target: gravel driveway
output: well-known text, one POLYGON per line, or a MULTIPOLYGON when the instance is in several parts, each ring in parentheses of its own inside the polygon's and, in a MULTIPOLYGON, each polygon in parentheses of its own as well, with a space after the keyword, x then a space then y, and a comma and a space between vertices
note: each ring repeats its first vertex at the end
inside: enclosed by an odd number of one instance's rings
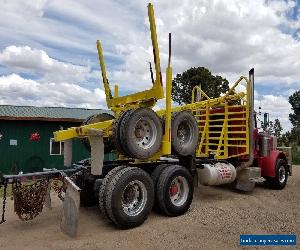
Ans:
POLYGON ((288 180, 288 184, 284 190, 278 191, 259 186, 250 194, 241 194, 225 188, 217 187, 207 187, 201 186, 195 191, 193 204, 188 212, 183 216, 174 218, 168 218, 153 212, 145 223, 140 227, 129 230, 118 230, 110 223, 102 219, 97 208, 81 209, 80 214, 80 224, 79 235, 77 239, 71 239, 60 232, 59 224, 60 220, 61 203, 56 199, 52 211, 45 209, 37 219, 29 222, 21 222, 13 212, 13 203, 9 201, 6 222, 0 226, 0 249, 84 249, 194 249, 242 249, 239 245, 239 234, 285 234, 296 233, 299 247, 300 223, 300 166, 295 166, 293 170, 293 176, 288 180))

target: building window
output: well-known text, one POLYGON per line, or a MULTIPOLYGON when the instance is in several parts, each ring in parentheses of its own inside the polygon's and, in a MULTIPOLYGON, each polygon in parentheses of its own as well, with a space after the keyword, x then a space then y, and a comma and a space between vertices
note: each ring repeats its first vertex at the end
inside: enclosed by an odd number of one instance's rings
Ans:
POLYGON ((64 149, 64 142, 58 141, 60 142, 57 142, 53 139, 55 138, 50 138, 50 155, 63 155, 64 149))

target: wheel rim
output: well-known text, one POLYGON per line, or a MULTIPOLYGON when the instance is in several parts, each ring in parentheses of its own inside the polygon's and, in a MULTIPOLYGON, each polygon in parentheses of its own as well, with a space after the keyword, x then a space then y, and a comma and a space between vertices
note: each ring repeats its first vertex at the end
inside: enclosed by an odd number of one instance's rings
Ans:
POLYGON ((178 140, 180 144, 180 145, 184 146, 185 145, 189 145, 191 143, 193 136, 193 130, 191 126, 187 121, 184 121, 180 123, 177 130, 177 134, 178 140))
POLYGON ((279 181, 281 184, 285 182, 286 177, 286 173, 285 168, 282 164, 279 168, 279 181))
POLYGON ((186 178, 185 178, 181 176, 177 176, 179 177, 175 177, 171 183, 169 190, 169 193, 170 199, 173 205, 177 206, 181 206, 187 201, 189 192, 189 186, 187 181, 186 178))
POLYGON ((122 195, 122 207, 124 212, 129 216, 135 216, 141 213, 143 210, 146 204, 147 200, 147 191, 145 186, 141 181, 135 180, 131 182, 126 186, 122 195))
POLYGON ((155 124, 153 120, 145 119, 141 118, 143 119, 139 119, 136 124, 134 130, 134 132, 136 143, 140 148, 144 149, 148 149, 152 147, 156 141, 157 135, 157 129, 155 124))

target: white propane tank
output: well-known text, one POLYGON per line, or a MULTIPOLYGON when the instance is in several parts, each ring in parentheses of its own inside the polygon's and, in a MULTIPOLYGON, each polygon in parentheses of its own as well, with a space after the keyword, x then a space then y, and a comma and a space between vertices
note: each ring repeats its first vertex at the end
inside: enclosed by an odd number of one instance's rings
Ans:
POLYGON ((197 169, 199 183, 203 185, 220 185, 233 182, 235 180, 236 176, 236 170, 234 166, 232 164, 228 163, 224 163, 218 162, 220 163, 212 164, 203 164, 204 167, 201 169, 197 169))

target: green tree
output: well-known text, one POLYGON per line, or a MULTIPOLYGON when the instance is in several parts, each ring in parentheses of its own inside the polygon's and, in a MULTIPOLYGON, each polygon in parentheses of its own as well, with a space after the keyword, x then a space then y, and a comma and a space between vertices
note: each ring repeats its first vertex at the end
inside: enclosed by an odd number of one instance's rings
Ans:
POLYGON ((289 114, 289 118, 291 122, 294 127, 300 127, 300 91, 296 91, 296 92, 292 94, 289 98, 289 103, 290 103, 292 107, 293 113, 289 114))
POLYGON ((275 135, 278 139, 279 137, 280 139, 281 133, 283 129, 279 120, 279 119, 276 118, 274 121, 274 122, 271 120, 266 122, 266 123, 263 121, 261 121, 261 127, 263 130, 265 132, 269 134, 275 135))
POLYGON ((299 146, 300 146, 300 126, 298 127, 293 127, 291 130, 290 136, 290 140, 289 141, 293 144, 299 146))
POLYGON ((261 129, 265 132, 269 131, 268 130, 269 124, 264 122, 265 121, 261 121, 261 129))
POLYGON ((290 103, 292 107, 293 113, 289 114, 289 118, 293 126, 293 127, 290 133, 289 142, 292 144, 296 145, 300 145, 300 91, 295 91, 289 98, 289 103, 290 103))
POLYGON ((273 124, 273 133, 278 139, 281 135, 281 133, 283 129, 279 120, 279 119, 276 118, 273 124))
POLYGON ((289 146, 290 142, 289 143, 290 139, 290 133, 289 131, 287 132, 282 134, 278 139, 278 145, 281 146, 289 146))
POLYGON ((177 74, 172 83, 172 97, 173 101, 177 102, 180 104, 187 103, 191 103, 192 89, 197 85, 201 85, 201 88, 209 97, 214 98, 219 97, 223 93, 229 90, 229 82, 224 78, 220 76, 216 75, 216 76, 212 75, 210 71, 206 68, 202 67, 192 67, 181 74, 177 74))

